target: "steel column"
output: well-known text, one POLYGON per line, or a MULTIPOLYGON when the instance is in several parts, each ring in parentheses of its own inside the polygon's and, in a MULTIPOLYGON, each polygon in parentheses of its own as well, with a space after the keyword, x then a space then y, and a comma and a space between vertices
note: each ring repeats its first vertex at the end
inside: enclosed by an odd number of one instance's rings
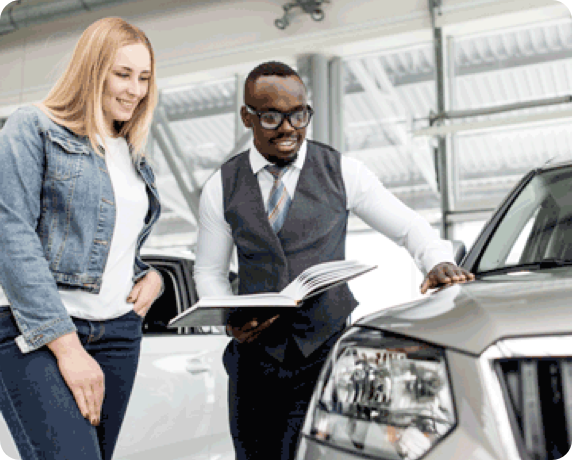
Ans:
POLYGON ((238 144, 241 138, 244 134, 245 130, 240 113, 240 109, 244 103, 244 91, 245 77, 238 73, 235 77, 235 105, 234 109, 235 123, 235 144, 238 144))
MULTIPOLYGON (((445 70, 444 49, 442 29, 436 26, 436 15, 440 12, 441 0, 428 0, 432 23, 435 66, 436 96, 436 106, 438 115, 444 113, 446 109, 445 82, 445 70)), ((449 231, 448 216, 451 210, 450 206, 449 187, 449 177, 447 151, 447 140, 445 136, 438 136, 435 151, 435 162, 441 201, 441 211, 442 215, 441 224, 441 234, 443 238, 449 238, 449 231)), ((436 120, 435 123, 441 123, 436 120)))
POLYGON ((312 94, 314 112, 312 137, 314 140, 328 144, 330 142, 329 125, 329 117, 330 113, 329 106, 328 61, 326 57, 322 55, 312 55, 310 58, 310 82, 312 94))
POLYGON ((344 110, 343 101, 344 94, 343 81, 343 62, 341 58, 337 57, 329 63, 329 79, 330 83, 329 88, 329 120, 330 124, 329 131, 329 144, 338 151, 343 153, 345 149, 343 108, 344 110))

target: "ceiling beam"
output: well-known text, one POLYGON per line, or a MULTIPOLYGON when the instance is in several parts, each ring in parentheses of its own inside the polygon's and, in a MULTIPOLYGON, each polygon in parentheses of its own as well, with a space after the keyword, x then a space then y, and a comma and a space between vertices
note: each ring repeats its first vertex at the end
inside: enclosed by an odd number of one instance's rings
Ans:
MULTIPOLYGON (((529 56, 517 56, 497 61, 474 64, 455 68, 455 76, 459 77, 490 73, 523 67, 540 65, 557 61, 572 59, 572 49, 568 49, 529 56)), ((396 87, 430 82, 434 80, 434 68, 432 67, 428 71, 419 73, 399 76, 392 75, 391 79, 393 86, 396 87)), ((353 82, 346 86, 345 94, 361 92, 365 89, 357 82, 353 82)), ((369 57, 368 60, 376 58, 369 57)))
POLYGON ((229 104, 213 107, 208 107, 196 109, 188 108, 178 109, 175 107, 169 108, 168 101, 163 101, 162 104, 165 110, 166 117, 170 122, 183 121, 199 118, 212 117, 227 114, 234 114, 235 110, 235 101, 230 97, 227 102, 229 104))

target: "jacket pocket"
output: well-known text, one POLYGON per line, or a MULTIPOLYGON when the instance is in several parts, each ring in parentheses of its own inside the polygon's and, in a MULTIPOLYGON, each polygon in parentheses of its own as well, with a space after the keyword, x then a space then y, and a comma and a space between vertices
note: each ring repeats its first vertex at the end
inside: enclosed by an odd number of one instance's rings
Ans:
POLYGON ((47 131, 46 154, 46 177, 52 179, 60 181, 72 179, 81 175, 83 168, 84 155, 89 155, 90 151, 86 146, 70 136, 68 137, 51 131, 47 131))

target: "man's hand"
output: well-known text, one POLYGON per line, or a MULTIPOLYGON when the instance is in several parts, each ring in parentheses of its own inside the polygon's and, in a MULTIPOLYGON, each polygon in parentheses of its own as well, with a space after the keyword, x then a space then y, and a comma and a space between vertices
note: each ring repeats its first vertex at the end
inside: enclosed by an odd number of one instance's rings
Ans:
POLYGON ((160 275, 152 269, 149 273, 148 273, 134 285, 127 299, 127 302, 134 303, 133 310, 142 317, 146 315, 151 306, 158 296, 162 286, 162 279, 160 275))
POLYGON ((476 276, 466 270, 454 264, 448 262, 444 262, 435 266, 427 275, 420 288, 422 294, 424 294, 430 289, 432 289, 458 283, 462 283, 474 280, 476 276))
POLYGON ((262 331, 269 327, 280 315, 277 315, 259 324, 257 320, 255 319, 247 323, 240 327, 234 327, 229 324, 228 323, 226 327, 229 334, 240 343, 251 343, 260 335, 262 331))

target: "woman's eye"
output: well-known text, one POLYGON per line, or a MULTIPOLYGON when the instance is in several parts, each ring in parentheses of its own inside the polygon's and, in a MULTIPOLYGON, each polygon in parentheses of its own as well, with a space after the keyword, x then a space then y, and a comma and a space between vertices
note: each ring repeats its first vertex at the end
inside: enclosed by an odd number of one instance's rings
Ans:
POLYGON ((118 73, 115 75, 117 75, 122 78, 125 78, 129 76, 128 74, 122 73, 118 73))

